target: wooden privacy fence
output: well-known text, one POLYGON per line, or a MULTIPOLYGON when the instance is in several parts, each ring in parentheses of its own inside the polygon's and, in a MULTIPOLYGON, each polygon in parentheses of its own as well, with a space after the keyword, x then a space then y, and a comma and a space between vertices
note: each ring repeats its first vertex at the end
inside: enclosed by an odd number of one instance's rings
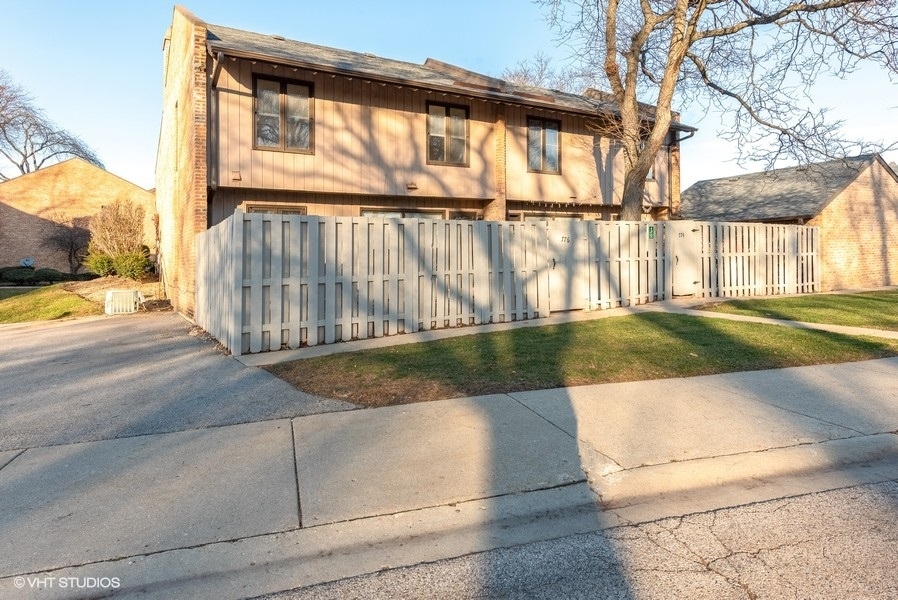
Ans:
POLYGON ((214 335, 235 354, 250 353, 448 327, 545 317, 549 315, 545 223, 300 216, 238 213, 198 236, 196 317, 199 325, 214 335))
POLYGON ((697 228, 700 239, 701 261, 701 279, 697 293, 703 297, 727 297, 764 296, 815 292, 820 290, 819 228, 806 226, 767 224, 686 222, 688 227, 697 228))
POLYGON ((255 214, 237 213, 197 237, 196 321, 236 355, 433 329, 546 317, 551 310, 611 308, 672 298, 674 294, 706 297, 762 295, 807 292, 819 290, 818 230, 799 226, 673 222, 538 221, 506 222, 255 214))

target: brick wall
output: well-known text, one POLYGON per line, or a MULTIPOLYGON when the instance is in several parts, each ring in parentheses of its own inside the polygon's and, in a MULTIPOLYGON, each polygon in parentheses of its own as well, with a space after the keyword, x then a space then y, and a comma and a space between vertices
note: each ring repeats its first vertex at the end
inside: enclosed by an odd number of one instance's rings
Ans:
POLYGON ((68 273, 70 269, 66 254, 43 247, 42 242, 54 229, 54 221, 69 218, 88 219, 99 212, 103 207, 117 200, 129 200, 145 209, 144 232, 145 244, 155 250, 155 199, 152 193, 81 159, 74 158, 0 184, 0 266, 16 266, 23 257, 35 258, 35 268, 52 268, 68 273))
POLYGON ((881 161, 875 161, 826 206, 822 212, 808 224, 820 227, 822 251, 822 285, 824 290, 878 287, 898 284, 898 183, 881 161))
POLYGON ((207 227, 207 163, 206 158, 207 136, 207 83, 209 75, 207 60, 205 24, 181 7, 176 7, 170 29, 165 40, 163 56, 163 111, 156 167, 156 191, 160 236, 160 259, 166 293, 176 310, 192 318, 194 309, 196 256, 195 235, 207 227))

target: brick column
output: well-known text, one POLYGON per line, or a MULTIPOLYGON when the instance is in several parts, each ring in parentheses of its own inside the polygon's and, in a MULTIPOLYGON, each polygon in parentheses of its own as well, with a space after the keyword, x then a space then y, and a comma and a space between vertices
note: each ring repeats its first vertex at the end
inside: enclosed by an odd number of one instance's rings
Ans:
POLYGON ((507 219, 506 182, 507 173, 506 156, 506 125, 505 106, 500 104, 497 109, 494 131, 495 135, 495 157, 494 170, 496 191, 494 198, 485 205, 483 218, 487 220, 500 221, 507 219))
POLYGON ((672 139, 669 149, 669 185, 670 205, 669 217, 678 217, 680 209, 681 196, 680 161, 680 147, 677 132, 671 131, 670 135, 672 139))

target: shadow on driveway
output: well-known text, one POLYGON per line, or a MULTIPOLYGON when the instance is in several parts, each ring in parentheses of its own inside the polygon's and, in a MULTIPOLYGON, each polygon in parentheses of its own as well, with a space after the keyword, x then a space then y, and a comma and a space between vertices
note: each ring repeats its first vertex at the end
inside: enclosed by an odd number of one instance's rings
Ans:
POLYGON ((0 328, 0 415, 0 451, 188 430, 351 409, 353 404, 307 395, 263 370, 247 367, 220 352, 205 335, 195 335, 190 324, 171 312, 59 322, 26 324, 0 328))

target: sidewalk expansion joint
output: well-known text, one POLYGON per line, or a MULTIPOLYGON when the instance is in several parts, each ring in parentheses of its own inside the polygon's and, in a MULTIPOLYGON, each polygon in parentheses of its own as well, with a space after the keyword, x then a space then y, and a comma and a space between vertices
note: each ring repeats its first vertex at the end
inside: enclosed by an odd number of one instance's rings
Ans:
MULTIPOLYGON (((721 386, 710 383, 705 383, 708 387, 719 390, 735 394, 747 400, 757 402, 787 412, 823 423, 851 431, 855 432, 859 435, 869 435, 850 426, 820 418, 820 417, 805 413, 794 409, 781 406, 760 398, 756 396, 744 393, 739 389, 734 389, 721 386)), ((845 436, 848 437, 856 437, 854 436, 845 436)))
POLYGON ((97 559, 78 563, 50 566, 34 571, 5 574, 0 574, 0 580, 21 576, 37 575, 67 569, 74 569, 106 563, 119 562, 147 558, 173 552, 195 550, 223 544, 234 544, 249 540, 281 535, 299 531, 302 529, 297 527, 276 531, 249 535, 237 538, 209 541, 185 546, 181 546, 128 555, 122 555, 97 559))
POLYGON ((8 466, 12 463, 19 457, 27 451, 27 449, 20 449, 17 454, 8 460, 5 464, 1 465, 0 466, 0 471, 8 466))
POLYGON ((898 432, 878 432, 880 433, 864 434, 832 438, 816 441, 809 441, 779 446, 774 446, 751 450, 705 456, 701 456, 679 460, 673 460, 665 462, 651 463, 644 463, 637 466, 621 469, 607 475, 613 475, 631 472, 646 468, 658 467, 668 465, 688 465, 695 462, 723 458, 763 454, 771 451, 819 445, 837 441, 860 439, 882 435, 887 435, 898 432))
POLYGON ((507 393, 503 394, 522 406, 526 409, 531 412, 542 420, 560 431, 570 438, 575 440, 575 437, 556 424, 539 413, 516 398, 512 394, 514 393, 507 393))
MULTIPOLYGON (((19 448, 0 449, 0 452, 21 450, 21 451, 68 446, 83 444, 133 439, 144 437, 211 430, 260 423, 268 423, 281 420, 291 422, 295 419, 322 414, 331 414, 327 412, 323 413, 314 413, 307 415, 285 416, 266 418, 228 423, 217 424, 160 431, 153 431, 126 435, 69 441, 19 448)), ((347 411, 334 411, 338 413, 347 411)))
MULTIPOLYGON (((202 549, 227 544, 237 544, 248 540, 261 539, 312 530, 319 528, 412 513, 422 511, 461 505, 499 498, 521 496, 534 492, 542 492, 572 487, 584 484, 585 479, 573 482, 565 483, 536 489, 462 500, 430 506, 418 507, 406 510, 335 521, 307 527, 291 528, 222 540, 216 540, 189 545, 162 549, 135 554, 107 557, 76 563, 54 565, 27 572, 0 574, 0 580, 21 576, 29 576, 69 569, 76 569, 106 563, 138 560, 169 553, 202 549)), ((579 507, 572 506, 564 510, 583 509, 584 505, 579 507)), ((596 503, 593 507, 596 512, 601 512, 600 506, 596 503)))
POLYGON ((288 420, 290 424, 292 451, 297 503, 297 519, 298 527, 302 529, 302 504, 301 500, 299 478, 297 454, 296 441, 296 430, 294 426, 293 419, 288 420))
POLYGON ((448 507, 456 507, 463 504, 503 498, 508 498, 525 495, 531 493, 542 492, 568 488, 583 484, 589 485, 588 480, 584 477, 573 481, 537 488, 464 499, 430 505, 413 507, 408 509, 362 516, 307 525, 300 529, 307 530, 312 530, 320 527, 364 521, 369 519, 386 517, 409 514, 414 512, 448 507))

